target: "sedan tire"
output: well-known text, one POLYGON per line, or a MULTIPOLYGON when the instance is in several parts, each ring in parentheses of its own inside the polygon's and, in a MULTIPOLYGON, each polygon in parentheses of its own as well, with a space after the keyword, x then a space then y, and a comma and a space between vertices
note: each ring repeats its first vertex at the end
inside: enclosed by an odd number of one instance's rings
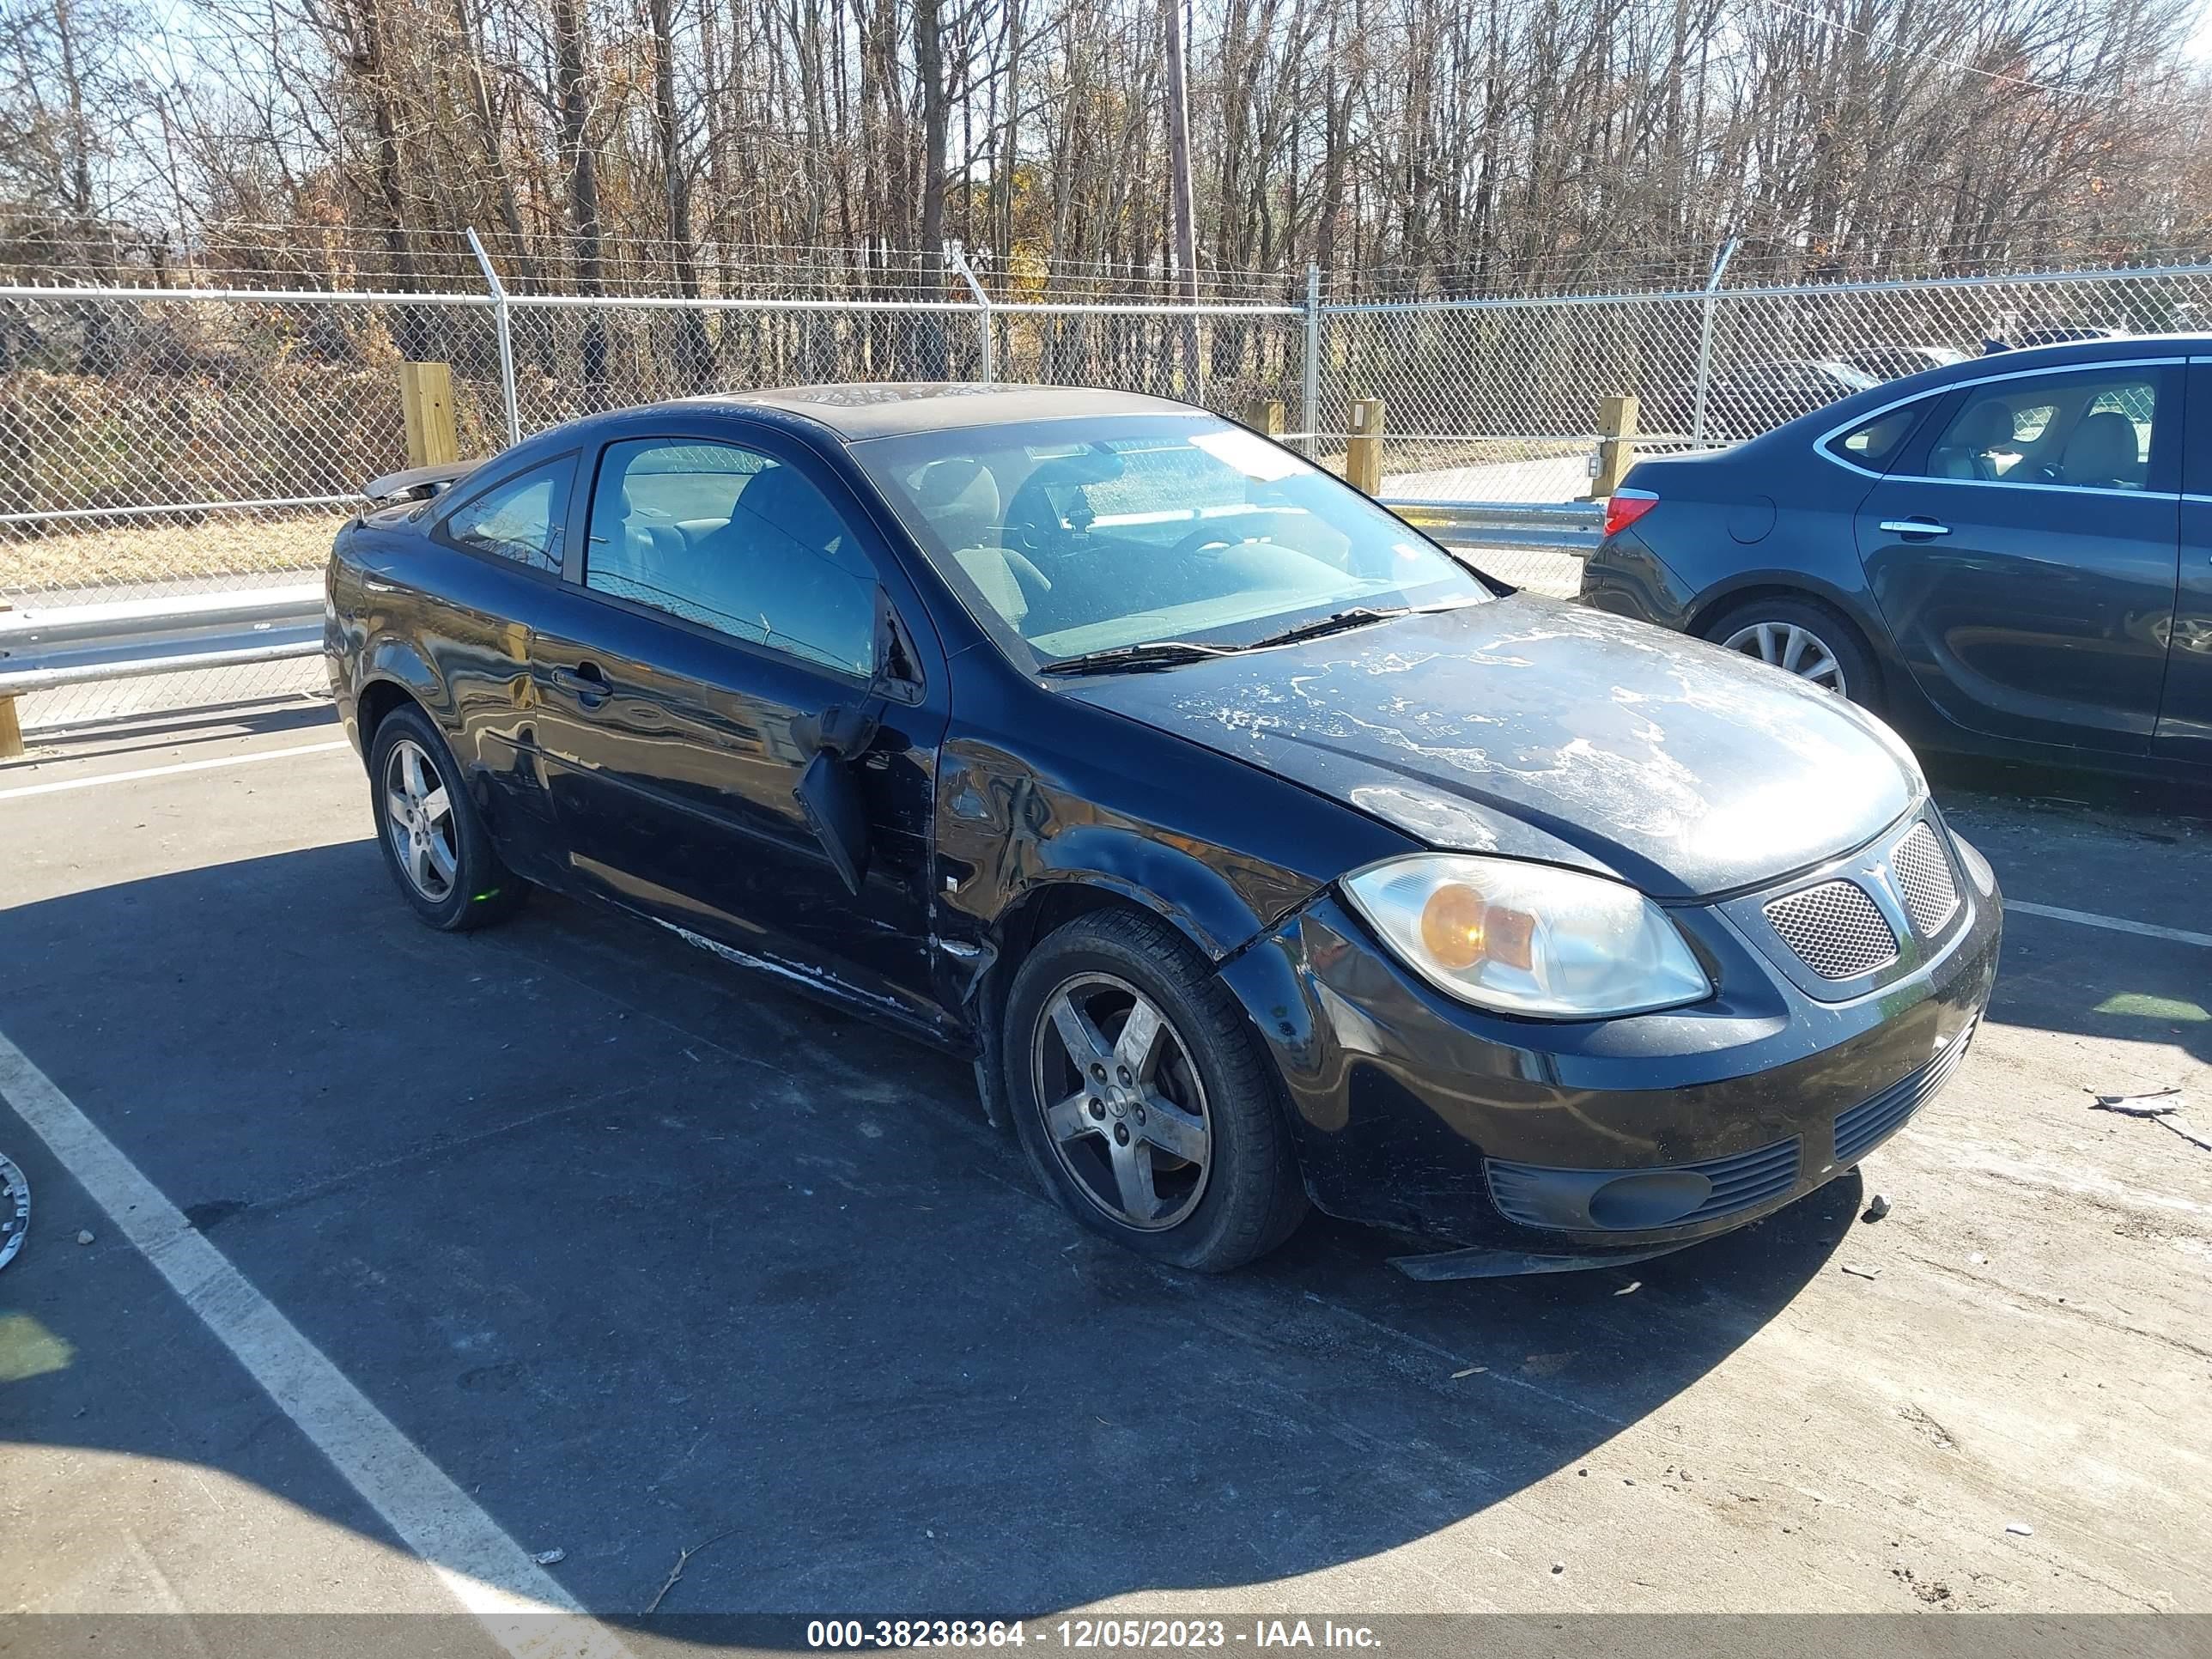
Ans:
POLYGON ((1026 958, 1009 992, 1001 1048, 1017 1129, 1039 1181, 1079 1221, 1138 1253, 1198 1272, 1224 1272, 1243 1265, 1279 1245, 1301 1222, 1307 1206, 1273 1067, 1237 1004, 1202 957, 1167 922, 1134 911, 1101 910, 1078 919, 1043 939, 1026 958))
POLYGON ((1704 624, 1705 639, 1763 661, 1878 713, 1881 708, 1877 674, 1871 656, 1853 624, 1839 612, 1814 599, 1769 595, 1727 608, 1704 624))
POLYGON ((412 704, 392 710, 376 726, 368 762, 373 818, 387 869, 416 915, 441 931, 468 932, 506 918, 526 899, 529 889, 499 858, 450 750, 432 721, 412 704))

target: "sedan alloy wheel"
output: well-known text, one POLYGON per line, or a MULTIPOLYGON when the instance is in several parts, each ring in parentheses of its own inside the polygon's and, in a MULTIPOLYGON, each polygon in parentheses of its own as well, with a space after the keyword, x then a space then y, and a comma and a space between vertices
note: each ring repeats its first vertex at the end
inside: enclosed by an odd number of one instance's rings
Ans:
POLYGON ((1844 669, 1836 652, 1814 631, 1795 622, 1761 619, 1740 627, 1722 640, 1723 647, 1748 654, 1844 697, 1850 695, 1844 669))
POLYGON ((412 738, 403 738, 392 744, 384 768, 386 831, 404 875, 419 895, 430 904, 442 904, 452 892, 459 862, 459 842, 449 793, 434 759, 412 738))

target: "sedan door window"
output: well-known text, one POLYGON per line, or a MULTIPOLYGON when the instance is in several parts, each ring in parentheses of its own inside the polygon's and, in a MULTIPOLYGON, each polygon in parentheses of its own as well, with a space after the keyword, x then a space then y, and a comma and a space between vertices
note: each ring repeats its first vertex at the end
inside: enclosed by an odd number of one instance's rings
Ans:
POLYGON ((1929 451, 1928 470, 1931 477, 1958 481, 2141 492, 2148 487, 2153 443, 2159 415, 2159 372, 2139 368, 2042 377, 1973 386, 1929 451))
POLYGON ((813 483, 794 467, 744 447, 696 439, 647 439, 611 444, 604 453, 592 496, 585 575, 586 587, 814 664, 864 678, 874 670, 876 572, 842 517, 813 483))

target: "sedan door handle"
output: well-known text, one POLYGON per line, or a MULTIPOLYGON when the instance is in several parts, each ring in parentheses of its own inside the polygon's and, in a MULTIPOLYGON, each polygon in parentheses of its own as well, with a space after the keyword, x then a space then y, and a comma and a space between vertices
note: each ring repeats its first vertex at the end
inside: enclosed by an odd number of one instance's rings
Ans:
POLYGON ((1931 537, 1951 533, 1949 526, 1928 519, 1917 518, 1905 520, 1891 520, 1881 521, 1879 527, 1883 532, 1899 535, 1931 537))
POLYGON ((611 688, 604 672, 595 663, 585 661, 574 669, 556 666, 550 676, 556 686, 573 695, 586 708, 597 707, 611 695, 611 688))

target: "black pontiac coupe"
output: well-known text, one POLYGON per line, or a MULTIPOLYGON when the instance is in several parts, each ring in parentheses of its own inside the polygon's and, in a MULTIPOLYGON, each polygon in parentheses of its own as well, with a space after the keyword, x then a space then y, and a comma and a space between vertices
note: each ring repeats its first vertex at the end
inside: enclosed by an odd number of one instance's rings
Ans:
POLYGON ((1436 1277, 1635 1259, 1740 1226, 1840 1175, 1922 1106, 1959 1064, 1996 972, 2001 908, 1990 866, 1948 830, 1905 746, 1851 703, 1742 656, 1601 612, 1507 593, 1297 454, 1188 406, 1107 392, 869 385, 702 398, 588 417, 475 466, 404 477, 338 536, 328 574, 328 666, 347 728, 366 757, 379 842, 403 897, 431 926, 463 930, 507 915, 533 884, 605 902, 974 1057, 988 1110, 1015 1126, 1040 1180, 1074 1216, 1136 1250, 1194 1269, 1232 1268, 1285 1239, 1309 1206, 1437 1241, 1410 1269, 1436 1277))

